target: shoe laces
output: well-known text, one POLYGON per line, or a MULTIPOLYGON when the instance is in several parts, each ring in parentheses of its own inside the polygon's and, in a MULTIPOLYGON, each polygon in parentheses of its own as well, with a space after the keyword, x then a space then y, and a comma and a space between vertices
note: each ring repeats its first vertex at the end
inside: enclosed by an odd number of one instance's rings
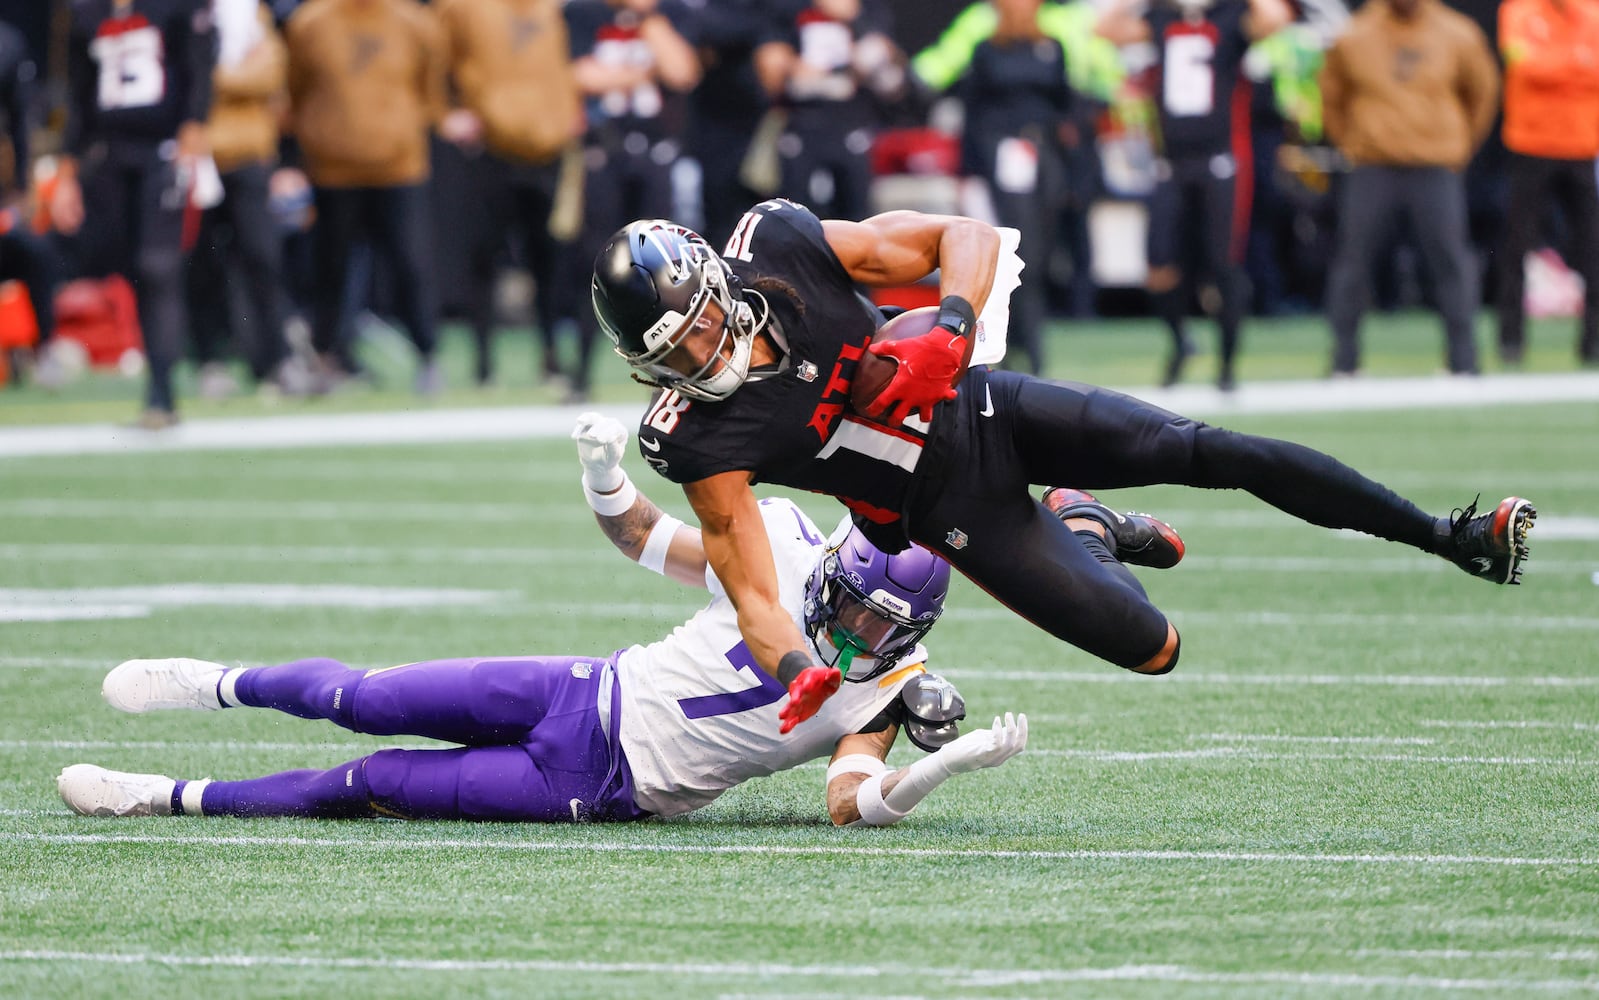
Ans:
POLYGON ((1480 544, 1491 539, 1486 537, 1491 534, 1491 519, 1484 518, 1479 521, 1477 517, 1477 508, 1480 498, 1480 493, 1464 508, 1455 508, 1451 514, 1451 540, 1457 548, 1480 544))

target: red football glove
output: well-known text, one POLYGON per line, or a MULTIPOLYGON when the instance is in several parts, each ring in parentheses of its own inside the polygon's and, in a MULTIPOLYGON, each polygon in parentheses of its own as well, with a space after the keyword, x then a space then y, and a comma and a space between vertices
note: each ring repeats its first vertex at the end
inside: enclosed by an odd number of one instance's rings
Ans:
POLYGON ((789 701, 780 712, 780 734, 788 734, 800 723, 814 716, 823 703, 839 689, 844 674, 835 667, 811 666, 800 672, 788 687, 789 701))
POLYGON ((955 398, 957 393, 952 384, 960 372, 960 366, 966 350, 966 338, 942 326, 937 326, 924 335, 915 338, 868 345, 874 355, 896 359, 897 365, 894 376, 868 408, 866 415, 876 417, 891 405, 895 407, 887 422, 892 425, 900 425, 911 412, 917 411, 923 421, 931 421, 934 404, 955 398))

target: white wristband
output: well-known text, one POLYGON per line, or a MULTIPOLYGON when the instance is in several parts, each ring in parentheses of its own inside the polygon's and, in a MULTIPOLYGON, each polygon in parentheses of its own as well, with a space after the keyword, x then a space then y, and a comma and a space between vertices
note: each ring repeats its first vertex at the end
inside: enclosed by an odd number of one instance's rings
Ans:
POLYGON ((638 496, 636 487, 624 472, 621 486, 616 492, 603 494, 594 491, 585 483, 583 487, 585 497, 590 507, 599 515, 609 517, 621 516, 631 509, 638 496))
POLYGON ((677 531, 684 524, 681 520, 671 515, 663 513, 648 535, 638 560, 639 564, 645 568, 665 576, 665 564, 671 542, 677 531))
POLYGON ((904 769, 899 780, 887 796, 893 801, 886 804, 888 808, 907 813, 938 785, 950 777, 951 773, 935 753, 917 760, 904 769))
POLYGON ((887 769, 886 763, 880 759, 870 755, 857 753, 841 757, 831 763, 827 770, 826 778, 829 784, 839 775, 849 773, 857 773, 869 776, 884 773, 887 769))
POLYGON ((900 811, 887 804, 882 793, 882 784, 887 772, 870 776, 858 786, 856 804, 861 818, 859 822, 869 826, 880 827, 892 825, 907 816, 909 810, 900 811))

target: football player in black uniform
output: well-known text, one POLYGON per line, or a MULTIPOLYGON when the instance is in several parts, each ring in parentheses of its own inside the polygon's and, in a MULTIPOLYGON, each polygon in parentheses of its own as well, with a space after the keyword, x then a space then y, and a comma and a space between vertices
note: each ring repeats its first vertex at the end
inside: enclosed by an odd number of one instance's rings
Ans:
POLYGON ((1172 332, 1172 351, 1161 384, 1175 384, 1191 348, 1183 326, 1189 294, 1183 279, 1209 275, 1218 293, 1219 387, 1228 392, 1235 386, 1234 364, 1248 291, 1242 265, 1252 193, 1248 86, 1240 70, 1250 42, 1279 30, 1293 19, 1286 0, 1158 0, 1141 16, 1133 11, 1140 0, 1129 0, 1107 12, 1096 30, 1119 45, 1152 42, 1155 56, 1155 98, 1161 143, 1156 185, 1148 200, 1148 287, 1158 313, 1172 332), (1201 254, 1191 267, 1184 264, 1190 247, 1201 254))
POLYGON ((206 154, 205 124, 210 109, 216 48, 209 0, 74 0, 72 11, 69 69, 72 103, 66 137, 63 182, 82 209, 84 264, 91 273, 121 272, 135 287, 149 373, 143 425, 155 430, 176 421, 171 371, 181 354, 184 328, 183 256, 199 224, 199 211, 190 202, 197 161, 206 154))
MULTIPOLYGON (((1167 483, 1244 490, 1312 524, 1358 530, 1439 554, 1492 583, 1517 583, 1534 508, 1515 496, 1477 517, 1474 504, 1450 518, 1437 518, 1326 455, 1292 443, 1214 428, 1106 389, 972 366, 949 388, 992 284, 1001 244, 996 229, 976 220, 899 211, 858 222, 820 219, 800 205, 774 199, 747 212, 720 256, 694 233, 661 219, 633 222, 615 235, 596 260, 592 291, 597 319, 640 380, 658 387, 638 429, 642 456, 657 472, 681 485, 701 524, 707 557, 738 609, 740 630, 759 665, 789 687, 784 730, 808 717, 838 687, 838 671, 809 665, 803 637, 778 600, 777 581, 752 486, 765 481, 832 495, 843 501, 872 544, 891 553, 919 541, 1032 623, 1093 654, 1140 673, 1166 673, 1178 663, 1179 635, 1114 557, 1131 558, 1151 538, 1123 538, 1123 520, 1079 493, 1034 500, 1029 484, 1067 483, 1092 489, 1167 483), (912 283, 936 270, 943 295, 938 325, 920 337, 873 344, 877 315, 855 288, 912 283), (868 409, 887 416, 857 413, 848 402, 857 367, 866 350, 899 359, 895 375, 868 409), (1087 516, 1102 521, 1106 536, 1098 547, 1062 519, 1087 516)), ((1174 538, 1148 548, 1148 565, 1170 565, 1182 552, 1174 538)), ((1146 532, 1153 519, 1125 522, 1146 532)))

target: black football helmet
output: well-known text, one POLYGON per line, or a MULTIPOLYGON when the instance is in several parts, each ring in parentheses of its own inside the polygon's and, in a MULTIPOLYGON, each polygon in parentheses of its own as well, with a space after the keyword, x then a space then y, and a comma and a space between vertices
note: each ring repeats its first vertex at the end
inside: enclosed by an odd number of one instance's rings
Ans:
POLYGON ((768 316, 765 299, 752 290, 743 290, 731 269, 700 235, 665 219, 636 220, 613 235, 596 259, 591 286, 593 307, 600 326, 612 341, 614 350, 632 366, 641 382, 673 390, 692 399, 714 402, 725 399, 748 379, 753 340, 768 316), (713 300, 723 313, 722 338, 717 350, 700 370, 685 375, 664 362, 713 300))

